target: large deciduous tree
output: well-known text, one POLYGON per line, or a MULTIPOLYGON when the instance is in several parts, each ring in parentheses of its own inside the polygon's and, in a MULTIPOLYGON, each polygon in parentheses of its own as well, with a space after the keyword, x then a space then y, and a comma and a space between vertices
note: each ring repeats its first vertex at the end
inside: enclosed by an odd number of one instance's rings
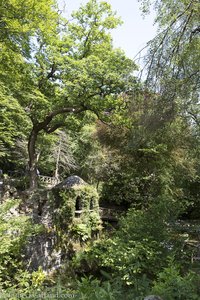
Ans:
POLYGON ((132 75, 135 65, 121 50, 113 48, 110 30, 116 27, 121 22, 112 11, 110 6, 106 1, 99 2, 95 0, 91 0, 77 11, 72 14, 72 21, 64 20, 56 13, 54 0, 36 2, 32 0, 26 2, 19 0, 12 0, 2 2, 0 7, 2 14, 1 20, 2 32, 2 47, 4 47, 4 55, 7 59, 4 63, 4 68, 0 68, 0 79, 4 82, 30 119, 32 128, 29 137, 28 145, 30 178, 30 187, 34 189, 37 185, 37 138, 44 132, 49 134, 61 127, 66 127, 70 120, 81 119, 87 111, 91 111, 100 118, 106 120, 111 116, 114 109, 123 104, 122 92, 132 89, 135 80, 132 75), (12 66, 15 59, 15 68, 12 66), (6 75, 5 69, 7 69, 8 77, 6 75), (13 74, 15 77, 12 81, 13 74))
POLYGON ((105 2, 99 2, 92 0, 73 14, 73 20, 67 23, 61 35, 55 38, 49 43, 42 39, 38 44, 38 48, 35 55, 35 67, 33 71, 33 77, 35 76, 34 96, 33 94, 30 99, 30 92, 26 99, 26 103, 33 126, 29 138, 28 148, 29 152, 29 163, 31 178, 31 188, 36 187, 36 170, 37 166, 36 143, 38 135, 42 130, 49 134, 59 128, 66 125, 66 119, 80 117, 84 116, 84 112, 89 110, 95 113, 100 118, 108 118, 107 110, 113 110, 122 100, 119 95, 133 86, 134 81, 131 73, 135 66, 133 62, 125 56, 122 51, 113 48, 111 37, 109 31, 117 26, 120 22, 111 9, 110 5, 105 2))

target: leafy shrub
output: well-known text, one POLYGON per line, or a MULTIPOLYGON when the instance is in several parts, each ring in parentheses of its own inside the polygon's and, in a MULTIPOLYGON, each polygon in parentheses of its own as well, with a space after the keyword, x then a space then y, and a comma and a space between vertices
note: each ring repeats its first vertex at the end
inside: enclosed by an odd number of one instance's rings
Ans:
POLYGON ((154 282, 153 290, 152 288, 153 293, 157 294, 163 297, 163 299, 168 300, 175 300, 173 299, 182 300, 196 300, 200 299, 200 276, 192 272, 190 272, 184 276, 183 277, 180 273, 179 267, 172 261, 163 271, 158 274, 158 280, 154 282))
POLYGON ((120 298, 120 292, 116 290, 113 290, 112 286, 108 281, 104 282, 101 284, 99 280, 88 277, 89 278, 84 277, 78 283, 78 299, 81 300, 116 300, 120 298))
POLYGON ((8 200, 0 205, 0 287, 6 287, 13 286, 18 280, 18 276, 22 270, 24 270, 22 259, 22 250, 26 242, 27 237, 40 230, 40 226, 33 226, 29 217, 22 215, 18 215, 16 210, 20 202, 21 201, 14 199, 16 200, 8 200))
POLYGON ((170 199, 165 199, 165 195, 155 200, 154 203, 147 209, 142 211, 134 209, 130 209, 125 217, 121 219, 119 228, 111 238, 102 239, 93 244, 90 249, 86 249, 81 255, 77 255, 74 261, 76 267, 81 269, 81 264, 86 262, 90 269, 106 270, 112 277, 120 281, 124 286, 132 288, 135 294, 135 297, 143 296, 149 292, 152 282, 160 271, 168 265, 168 258, 172 256, 178 251, 177 247, 174 247, 173 240, 174 233, 170 225, 170 222, 173 216, 172 212, 173 206, 170 199))
MULTIPOLYGON (((28 300, 49 299, 53 300, 64 299, 77 299, 77 297, 76 297, 78 293, 73 289, 60 284, 59 282, 58 282, 53 285, 55 286, 48 287, 41 285, 37 286, 37 287, 33 285, 27 286, 27 288, 18 288, 12 287, 6 290, 4 290, 0 293, 1 299, 9 300, 30 299, 28 300)), ((41 274, 41 271, 38 272, 41 274)))
POLYGON ((72 233, 74 238, 76 238, 80 240, 80 242, 84 242, 88 240, 91 236, 91 229, 88 225, 81 222, 82 223, 77 223, 73 224, 72 229, 72 233))

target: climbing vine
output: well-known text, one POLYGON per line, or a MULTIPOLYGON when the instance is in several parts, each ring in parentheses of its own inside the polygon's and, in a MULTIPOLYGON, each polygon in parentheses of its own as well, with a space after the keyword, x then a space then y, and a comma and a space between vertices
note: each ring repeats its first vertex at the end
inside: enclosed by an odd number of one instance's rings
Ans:
POLYGON ((102 229, 100 216, 99 215, 99 198, 98 194, 96 190, 93 186, 85 185, 76 185, 72 188, 63 190, 54 189, 55 204, 54 215, 56 227, 57 230, 62 233, 62 240, 64 236, 63 232, 68 235, 68 239, 70 233, 75 239, 80 241, 81 243, 97 235, 100 230, 102 229))

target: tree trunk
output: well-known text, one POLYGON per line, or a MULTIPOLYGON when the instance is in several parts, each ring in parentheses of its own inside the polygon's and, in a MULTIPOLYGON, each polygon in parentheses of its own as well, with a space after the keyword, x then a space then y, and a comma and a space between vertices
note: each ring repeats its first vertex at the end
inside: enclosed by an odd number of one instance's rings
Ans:
POLYGON ((35 121, 33 123, 33 127, 29 137, 28 145, 29 163, 30 184, 30 189, 36 189, 38 185, 37 168, 37 162, 36 145, 37 137, 40 131, 44 130, 47 134, 49 134, 53 132, 57 129, 63 126, 63 123, 59 123, 55 124, 52 126, 50 126, 52 119, 58 115, 70 113, 77 114, 87 110, 87 108, 85 107, 78 108, 68 107, 64 107, 57 110, 51 112, 46 116, 45 116, 43 121, 39 122, 35 121))
POLYGON ((39 131, 34 125, 33 128, 29 137, 28 145, 29 161, 29 166, 30 184, 30 189, 35 189, 38 187, 37 172, 37 159, 36 148, 36 144, 37 138, 39 131))
POLYGON ((60 159, 61 147, 61 136, 60 138, 58 152, 56 160, 56 162, 55 175, 54 173, 55 178, 57 178, 58 180, 59 174, 59 163, 60 159))

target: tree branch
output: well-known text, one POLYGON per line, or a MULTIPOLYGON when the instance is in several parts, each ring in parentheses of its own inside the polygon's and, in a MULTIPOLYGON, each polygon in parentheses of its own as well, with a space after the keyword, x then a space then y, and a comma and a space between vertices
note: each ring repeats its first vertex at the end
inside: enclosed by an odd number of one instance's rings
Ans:
POLYGON ((53 78, 54 74, 56 70, 56 66, 54 62, 52 63, 54 64, 52 64, 50 72, 48 73, 46 78, 48 79, 53 78))

